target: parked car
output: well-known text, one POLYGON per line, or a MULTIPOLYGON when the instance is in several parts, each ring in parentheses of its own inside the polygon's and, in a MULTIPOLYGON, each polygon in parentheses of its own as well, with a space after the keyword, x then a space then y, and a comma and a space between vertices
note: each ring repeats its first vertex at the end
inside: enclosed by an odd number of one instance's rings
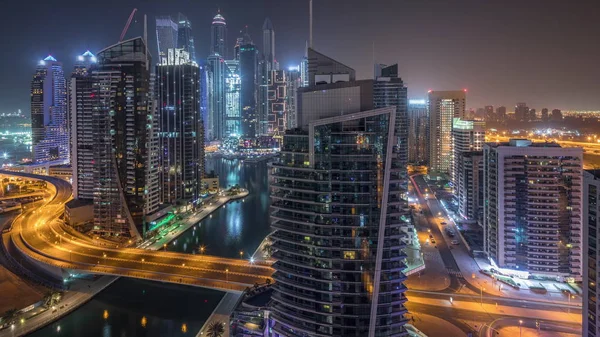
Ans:
POLYGON ((431 238, 431 243, 433 244, 437 243, 436 242, 434 238, 431 238))

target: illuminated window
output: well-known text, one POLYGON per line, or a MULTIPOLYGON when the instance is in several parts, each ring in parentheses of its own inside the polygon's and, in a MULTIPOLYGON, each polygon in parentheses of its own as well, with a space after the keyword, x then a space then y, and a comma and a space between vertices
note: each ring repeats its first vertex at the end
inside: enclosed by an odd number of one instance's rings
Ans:
POLYGON ((345 251, 343 252, 344 256, 344 259, 348 259, 352 260, 356 259, 356 252, 354 251, 345 251))

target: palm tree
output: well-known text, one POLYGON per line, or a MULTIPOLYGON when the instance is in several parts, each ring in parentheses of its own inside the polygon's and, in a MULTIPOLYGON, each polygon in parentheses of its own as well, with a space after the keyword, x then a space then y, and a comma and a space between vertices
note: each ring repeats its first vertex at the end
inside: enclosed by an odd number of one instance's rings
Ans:
POLYGON ((211 323, 210 323, 207 330, 207 336, 210 337, 222 337, 225 331, 223 322, 215 321, 211 323))
POLYGON ((13 308, 8 310, 3 314, 2 319, 2 323, 9 323, 16 318, 18 311, 16 308, 13 308))
POLYGON ((273 252, 273 249, 271 245, 267 243, 267 244, 264 245, 262 249, 264 257, 270 258, 273 252))

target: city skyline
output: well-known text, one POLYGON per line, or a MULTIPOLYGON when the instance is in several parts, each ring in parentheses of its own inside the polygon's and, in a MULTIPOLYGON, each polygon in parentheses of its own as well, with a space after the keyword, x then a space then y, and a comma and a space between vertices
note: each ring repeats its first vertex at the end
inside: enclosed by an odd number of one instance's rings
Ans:
MULTIPOLYGON (((389 4, 386 11, 370 11, 358 4, 339 10, 339 15, 329 15, 336 10, 332 3, 314 3, 314 43, 316 49, 347 64, 356 64, 357 78, 372 78, 372 60, 388 64, 399 62, 399 73, 407 81, 410 98, 423 98, 428 90, 469 89, 469 108, 488 105, 513 107, 516 103, 524 101, 539 111, 543 108, 569 110, 596 110, 600 105, 600 99, 593 96, 594 80, 599 75, 593 60, 595 46, 583 42, 598 33, 599 28, 586 19, 597 5, 583 4, 575 6, 557 1, 545 1, 542 9, 538 9, 539 0, 520 5, 516 1, 500 4, 483 4, 467 1, 458 6, 437 4, 435 13, 428 10, 433 0, 422 3, 389 4), (458 24, 439 26, 436 12, 450 11, 458 24), (534 24, 515 18, 540 18, 540 22, 534 24), (363 21, 362 25, 343 25, 347 20, 363 21), (573 13, 579 20, 570 20, 562 13, 573 13), (526 46, 528 42, 536 47, 515 50, 516 46, 526 46), (384 27, 381 22, 392 21, 392 15, 398 18, 384 27), (407 35, 390 35, 401 31, 409 31, 407 35), (421 29, 421 22, 432 28, 421 29), (446 34, 436 34, 443 27, 446 34), (447 48, 459 44, 462 48, 447 48), (338 17, 346 18, 343 23, 338 17)), ((32 74, 26 71, 50 53, 70 70, 78 55, 88 49, 95 53, 105 46, 116 42, 132 7, 139 8, 127 38, 142 35, 143 14, 148 14, 149 47, 152 54, 156 53, 155 16, 185 14, 192 23, 197 57, 204 58, 209 52, 211 19, 219 8, 228 21, 230 31, 226 45, 230 54, 240 31, 247 25, 250 36, 261 46, 261 29, 265 18, 270 18, 278 32, 276 51, 282 68, 301 63, 308 34, 308 2, 299 0, 280 4, 271 0, 250 4, 233 0, 217 4, 166 3, 146 4, 136 2, 118 3, 121 10, 115 11, 113 6, 98 9, 98 15, 83 18, 73 14, 67 5, 55 15, 49 25, 43 18, 48 9, 45 4, 29 8, 20 4, 9 4, 7 10, 14 13, 2 25, 13 26, 20 12, 43 25, 33 24, 22 29, 18 40, 6 38, 10 49, 3 61, 16 64, 5 73, 6 81, 0 85, 4 112, 20 109, 28 114, 26 80, 32 74), (30 56, 14 58, 15 52, 30 56)))

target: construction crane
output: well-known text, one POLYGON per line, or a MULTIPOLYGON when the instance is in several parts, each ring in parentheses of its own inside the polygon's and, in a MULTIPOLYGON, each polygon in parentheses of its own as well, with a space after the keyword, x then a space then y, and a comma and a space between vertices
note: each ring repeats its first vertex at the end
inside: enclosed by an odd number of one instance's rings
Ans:
POLYGON ((132 21, 134 16, 137 11, 137 8, 134 8, 130 15, 124 28, 122 32, 120 37, 119 42, 123 41, 123 40, 128 29, 132 21))

